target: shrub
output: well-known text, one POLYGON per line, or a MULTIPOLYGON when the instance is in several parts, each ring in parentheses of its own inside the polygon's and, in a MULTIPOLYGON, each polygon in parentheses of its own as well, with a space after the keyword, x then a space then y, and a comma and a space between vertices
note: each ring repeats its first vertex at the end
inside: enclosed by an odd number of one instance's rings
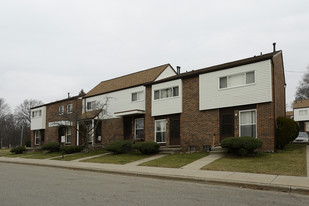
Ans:
POLYGON ((159 153, 159 151, 160 145, 155 142, 139 142, 135 144, 134 143, 133 148, 138 150, 143 154, 155 154, 159 153))
POLYGON ((286 145, 292 141, 297 137, 299 132, 299 128, 297 124, 294 120, 284 117, 278 117, 277 119, 276 138, 276 148, 279 149, 283 149, 286 145))
POLYGON ((241 156, 245 156, 245 155, 254 153, 255 150, 262 147, 263 143, 260 139, 255 138, 251 137, 231 137, 224 139, 221 143, 221 147, 224 148, 228 148, 229 152, 237 154, 241 156))
POLYGON ((13 148, 9 151, 12 153, 19 154, 23 153, 26 149, 24 146, 20 146, 13 148))
POLYGON ((52 143, 48 143, 42 146, 43 151, 44 150, 47 150, 49 152, 55 152, 60 151, 60 144, 56 142, 50 142, 52 143))
POLYGON ((25 143, 26 147, 31 147, 31 140, 27 140, 25 143))
POLYGON ((64 152, 67 154, 77 153, 82 151, 83 149, 83 147, 81 146, 67 146, 65 147, 64 148, 64 152))
POLYGON ((132 142, 131 142, 127 140, 119 140, 121 141, 116 141, 111 143, 105 147, 106 150, 110 152, 112 152, 118 154, 126 153, 130 151, 131 151, 132 147, 132 142))

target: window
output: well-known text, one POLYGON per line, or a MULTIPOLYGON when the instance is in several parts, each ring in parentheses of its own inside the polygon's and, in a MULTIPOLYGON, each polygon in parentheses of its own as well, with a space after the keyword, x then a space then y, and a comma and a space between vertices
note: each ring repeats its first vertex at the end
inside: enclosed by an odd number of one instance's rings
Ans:
POLYGON ((71 127, 67 127, 66 130, 66 143, 71 143, 71 127))
POLYGON ((299 114, 300 116, 304 116, 308 114, 308 111, 306 110, 299 110, 299 114))
POLYGON ((138 118, 140 119, 135 119, 135 138, 138 139, 144 139, 144 118, 138 118))
POLYGON ((257 130, 256 129, 256 110, 249 110, 245 111, 241 111, 239 112, 240 120, 239 118, 240 130, 240 136, 245 136, 256 137, 257 130))
POLYGON ((59 115, 63 115, 64 113, 64 106, 60 106, 59 109, 59 115))
POLYGON ((72 113, 73 105, 72 104, 68 104, 67 107, 67 112, 68 114, 72 113))
POLYGON ((34 144, 37 145, 39 145, 40 136, 40 132, 41 131, 37 130, 35 132, 35 140, 34 144))
POLYGON ((41 117, 42 115, 42 111, 40 110, 36 110, 38 111, 34 111, 33 110, 32 115, 33 118, 37 117, 41 117))
POLYGON ((131 94, 131 100, 132 102, 137 101, 143 100, 144 99, 143 96, 143 91, 138 91, 140 92, 135 92, 131 94))
POLYGON ((87 110, 94 110, 95 108, 95 101, 90 101, 92 102, 87 102, 87 110))
POLYGON ((244 85, 251 84, 255 83, 255 73, 254 71, 250 71, 252 72, 241 73, 228 76, 222 77, 219 78, 219 88, 222 89, 227 88, 240 86, 244 85))
POLYGON ((179 88, 177 85, 176 87, 172 87, 163 89, 157 90, 154 91, 154 100, 168 98, 179 96, 179 88))
POLYGON ((155 123, 155 141, 159 143, 165 143, 166 141, 166 119, 161 119, 163 120, 156 120, 155 123))

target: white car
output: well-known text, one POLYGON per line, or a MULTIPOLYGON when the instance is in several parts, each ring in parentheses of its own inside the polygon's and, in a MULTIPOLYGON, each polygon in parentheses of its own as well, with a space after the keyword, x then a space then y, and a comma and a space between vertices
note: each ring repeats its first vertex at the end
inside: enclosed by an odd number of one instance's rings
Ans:
POLYGON ((292 142, 295 143, 304 143, 308 144, 309 142, 309 138, 307 133, 305 132, 299 132, 299 134, 297 138, 292 142))

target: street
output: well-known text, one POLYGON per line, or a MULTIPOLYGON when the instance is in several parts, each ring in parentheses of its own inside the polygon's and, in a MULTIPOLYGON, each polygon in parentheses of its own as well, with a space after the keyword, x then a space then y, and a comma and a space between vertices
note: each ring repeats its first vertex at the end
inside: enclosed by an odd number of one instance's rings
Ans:
POLYGON ((264 191, 240 188, 210 185, 194 183, 174 181, 117 175, 61 169, 26 165, 0 163, 0 206, 25 205, 126 205, 212 205, 252 205, 256 206, 275 205, 309 205, 309 196, 292 194, 277 192, 264 191))

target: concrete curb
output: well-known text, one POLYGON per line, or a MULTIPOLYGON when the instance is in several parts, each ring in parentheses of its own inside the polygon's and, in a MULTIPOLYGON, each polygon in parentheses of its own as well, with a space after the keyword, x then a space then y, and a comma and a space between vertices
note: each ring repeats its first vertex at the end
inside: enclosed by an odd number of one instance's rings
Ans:
POLYGON ((31 165, 35 166, 50 167, 62 169, 76 170, 81 171, 94 172, 101 173, 122 175, 131 176, 136 176, 140 177, 149 178, 163 179, 177 181, 192 182, 202 184, 207 184, 233 187, 254 189, 258 190, 273 191, 297 194, 309 195, 309 188, 303 187, 297 187, 289 185, 277 185, 279 184, 274 185, 259 183, 247 182, 243 182, 227 180, 215 179, 203 178, 193 177, 182 175, 176 175, 154 174, 142 172, 122 171, 113 170, 98 168, 89 168, 77 166, 73 166, 69 165, 68 166, 48 164, 35 163, 23 162, 0 160, 0 162, 4 163, 19 164, 31 165))

